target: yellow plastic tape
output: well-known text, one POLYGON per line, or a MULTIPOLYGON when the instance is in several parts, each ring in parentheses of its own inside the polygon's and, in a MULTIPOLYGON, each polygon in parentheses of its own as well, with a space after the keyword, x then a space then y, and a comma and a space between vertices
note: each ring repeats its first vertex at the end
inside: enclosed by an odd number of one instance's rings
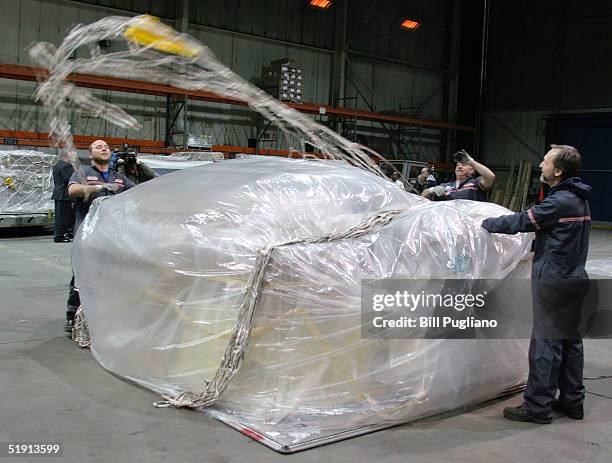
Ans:
POLYGON ((14 181, 11 177, 6 177, 3 182, 8 188, 12 188, 15 186, 14 181))
POLYGON ((186 40, 172 28, 164 24, 156 17, 149 15, 141 15, 137 17, 135 22, 124 31, 123 36, 128 40, 143 46, 150 46, 155 49, 166 53, 179 55, 191 58, 199 54, 202 48, 197 42, 186 40))

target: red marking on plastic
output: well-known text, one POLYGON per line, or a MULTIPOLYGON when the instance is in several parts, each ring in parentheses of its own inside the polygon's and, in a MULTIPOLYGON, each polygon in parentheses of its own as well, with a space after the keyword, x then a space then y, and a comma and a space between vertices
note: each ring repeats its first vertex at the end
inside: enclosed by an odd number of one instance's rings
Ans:
POLYGON ((253 438, 255 440, 260 441, 264 439, 264 436, 261 435, 247 428, 241 428, 240 431, 241 432, 249 437, 253 438))

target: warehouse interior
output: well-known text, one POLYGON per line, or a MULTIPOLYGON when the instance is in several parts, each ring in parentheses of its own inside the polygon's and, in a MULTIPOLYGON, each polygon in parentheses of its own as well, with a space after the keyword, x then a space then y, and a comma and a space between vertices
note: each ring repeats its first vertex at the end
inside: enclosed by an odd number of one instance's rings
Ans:
MULTIPOLYGON (((612 279, 612 92, 610 88, 612 37, 612 4, 603 0, 350 0, 3 0, 0 30, 0 162, 21 150, 58 156, 63 150, 53 142, 47 108, 36 97, 37 86, 47 75, 30 53, 33 44, 46 41, 58 47, 73 28, 112 16, 132 17, 147 14, 204 44, 223 65, 248 82, 356 145, 373 151, 397 168, 404 183, 413 184, 420 168, 427 166, 440 183, 452 180, 455 152, 465 150, 496 174, 488 200, 517 213, 544 199, 539 167, 551 144, 577 146, 583 158, 578 176, 594 190, 589 200, 592 225, 586 269, 592 279, 612 279)), ((68 283, 72 273, 72 240, 53 242, 52 183, 49 169, 49 195, 36 213, 11 212, 3 203, 15 189, 6 175, 0 194, 0 318, 0 452, 11 443, 62 443, 62 461, 278 461, 289 457, 303 461, 458 461, 491 462, 530 461, 608 462, 612 452, 612 342, 609 338, 584 340, 585 421, 554 417, 552 426, 505 421, 501 409, 521 402, 519 392, 352 438, 348 435, 291 456, 277 454, 246 429, 241 433, 210 416, 183 408, 154 408, 160 396, 102 368, 88 349, 80 349, 63 330, 68 283)), ((94 140, 105 140, 112 150, 133 149, 142 157, 175 157, 189 151, 221 165, 238 159, 316 157, 321 154, 295 132, 285 131, 241 100, 204 90, 181 89, 167 83, 93 73, 71 74, 70 82, 99 99, 118 106, 135 118, 141 130, 114 125, 95 111, 73 110, 68 113, 74 145, 82 162, 94 140)), ((97 44, 104 54, 128 49, 121 41, 103 40, 97 44)), ((90 58, 86 48, 74 52, 73 62, 90 58)))

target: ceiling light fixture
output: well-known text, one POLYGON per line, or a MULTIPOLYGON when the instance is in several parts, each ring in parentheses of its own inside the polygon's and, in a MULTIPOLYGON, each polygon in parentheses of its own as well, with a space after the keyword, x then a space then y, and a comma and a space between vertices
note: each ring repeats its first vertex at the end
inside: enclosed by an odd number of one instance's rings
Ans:
POLYGON ((421 24, 418 22, 413 20, 407 19, 406 19, 401 23, 401 27, 406 29, 413 30, 419 28, 421 24))
POLYGON ((310 0, 310 2, 309 3, 311 7, 323 10, 326 10, 332 5, 332 1, 328 0, 310 0))

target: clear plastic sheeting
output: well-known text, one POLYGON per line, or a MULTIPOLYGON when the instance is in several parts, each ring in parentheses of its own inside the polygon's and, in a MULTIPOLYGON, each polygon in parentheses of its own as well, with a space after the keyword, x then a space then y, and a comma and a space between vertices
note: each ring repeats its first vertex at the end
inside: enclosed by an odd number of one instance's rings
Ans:
POLYGON ((138 154, 138 159, 146 162, 151 161, 166 161, 182 163, 183 162, 203 161, 212 162, 217 162, 224 159, 223 153, 219 152, 180 152, 167 155, 138 154))
POLYGON ((205 407, 208 412, 276 449, 290 451, 490 399, 523 383, 526 377, 525 346, 517 341, 374 340, 361 337, 360 280, 367 278, 504 278, 524 275, 530 236, 491 236, 479 226, 483 218, 508 212, 497 205, 462 201, 431 203, 388 182, 376 162, 381 156, 365 147, 347 140, 310 117, 272 98, 223 65, 206 46, 146 15, 133 18, 111 17, 75 27, 58 47, 48 43, 34 44, 29 54, 48 71, 35 94, 48 110, 51 138, 71 156, 76 172, 81 173, 69 122, 71 108, 95 115, 126 129, 139 129, 138 121, 116 105, 103 101, 68 80, 70 73, 88 73, 162 83, 186 90, 203 90, 243 102, 294 138, 290 156, 306 156, 309 147, 329 162, 251 157, 192 168, 154 179, 117 196, 96 200, 78 232, 72 259, 95 357, 106 369, 164 395, 168 404, 205 407), (121 42, 108 53, 98 46, 101 39, 121 42), (88 46, 90 56, 73 59, 74 52, 88 46))
POLYGON ((340 162, 296 160, 253 156, 184 170, 152 180, 115 197, 96 201, 78 232, 74 246, 73 263, 91 338, 92 352, 105 369, 171 398, 187 391, 200 392, 217 377, 227 380, 208 412, 279 450, 289 451, 481 402, 523 385, 527 375, 526 342, 507 340, 392 340, 364 339, 361 334, 360 283, 362 279, 403 278, 528 278, 531 235, 492 235, 479 226, 483 218, 509 213, 496 204, 466 201, 428 202, 375 175, 340 162), (268 257, 261 270, 261 286, 253 292, 254 265, 263 252, 268 257), (223 359, 230 353, 239 355, 242 362, 230 368, 223 359), (396 211, 378 224, 370 219, 387 211, 396 211), (255 301, 251 313, 244 312, 247 300, 255 301), (360 233, 346 232, 362 226, 360 233))
POLYGON ((169 155, 139 155, 138 159, 144 163, 158 174, 161 175, 173 172, 177 170, 185 169, 199 166, 214 162, 220 162, 223 158, 223 153, 217 152, 185 152, 183 153, 177 153, 169 155))
POLYGON ((152 16, 142 15, 134 17, 107 17, 87 25, 79 25, 72 29, 59 46, 43 42, 35 44, 29 50, 29 55, 49 72, 42 76, 35 98, 43 103, 48 112, 51 137, 57 146, 63 146, 77 173, 82 177, 82 170, 74 153, 74 143, 70 120, 71 108, 102 118, 115 125, 128 129, 141 129, 140 123, 120 107, 97 98, 88 89, 77 87, 67 79, 71 73, 87 73, 155 82, 187 90, 204 90, 220 96, 244 102, 284 132, 294 136, 295 145, 290 148, 290 155, 299 157, 307 155, 307 148, 313 148, 319 158, 348 160, 351 164, 385 177, 375 161, 382 159, 380 155, 367 147, 347 140, 326 126, 316 122, 313 118, 282 103, 238 75, 219 61, 210 49, 189 35, 179 33, 152 16), (116 41, 119 51, 104 52, 99 45, 102 40, 116 41), (89 57, 74 59, 74 53, 87 47, 89 57))
POLYGON ((597 259, 591 259, 587 260, 586 265, 586 270, 590 278, 612 278, 612 258, 601 258, 597 259))
POLYGON ((0 151, 0 214, 37 214, 42 213, 47 214, 49 210, 53 210, 54 206, 51 197, 53 186, 52 168, 59 158, 57 156, 36 151, 24 150, 13 150, 9 151, 0 151))
POLYGON ((174 161, 220 161, 224 159, 224 152, 208 151, 185 151, 183 152, 176 152, 172 154, 168 155, 158 155, 146 156, 156 159, 174 161))

